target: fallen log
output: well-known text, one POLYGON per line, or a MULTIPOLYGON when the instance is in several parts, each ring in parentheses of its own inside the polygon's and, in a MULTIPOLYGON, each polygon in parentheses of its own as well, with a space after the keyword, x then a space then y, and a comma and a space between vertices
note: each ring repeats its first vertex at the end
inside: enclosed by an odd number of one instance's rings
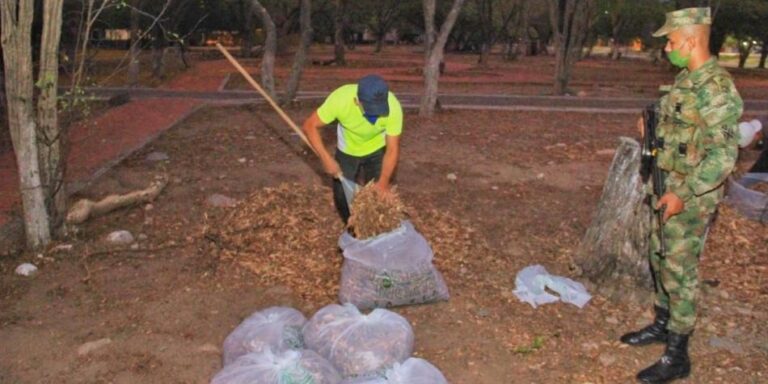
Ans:
POLYGON ((168 182, 163 179, 152 182, 148 188, 121 195, 110 195, 99 201, 95 202, 89 199, 82 199, 77 202, 70 208, 66 218, 67 224, 80 224, 93 217, 103 215, 117 209, 134 205, 140 203, 152 202, 162 191, 168 182))

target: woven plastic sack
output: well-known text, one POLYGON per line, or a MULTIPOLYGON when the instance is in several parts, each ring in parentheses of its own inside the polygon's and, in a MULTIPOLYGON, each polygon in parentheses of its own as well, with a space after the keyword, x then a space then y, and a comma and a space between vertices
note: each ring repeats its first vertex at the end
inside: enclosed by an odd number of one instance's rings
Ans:
POLYGON ((449 299, 449 292, 443 277, 432 264, 433 252, 425 238, 417 232, 410 221, 404 221, 397 230, 372 238, 363 240, 356 239, 346 232, 339 238, 339 245, 343 252, 344 260, 340 285, 339 300, 343 303, 351 303, 362 309, 367 309, 426 303, 449 299))
POLYGON ((242 355, 232 363, 226 366, 212 378, 211 384, 336 384, 341 382, 341 377, 334 367, 327 360, 310 350, 288 350, 276 354, 268 349, 262 352, 242 355))
POLYGON ((442 373, 434 366, 425 360, 418 358, 410 358, 401 364, 396 364, 391 368, 386 370, 383 374, 372 377, 359 378, 343 381, 342 384, 448 384, 448 382, 442 373))
POLYGON ((303 343, 301 331, 307 320, 302 313, 292 308, 282 307, 271 307, 253 313, 228 335, 223 344, 223 365, 228 365, 241 356, 251 352, 261 352, 269 349, 275 352, 280 352, 290 349, 299 349, 303 347, 303 343))
POLYGON ((333 304, 321 309, 308 321, 303 330, 306 346, 329 360, 345 378, 381 372, 399 362, 403 361, 409 357, 413 349, 414 337, 413 330, 405 318, 393 312, 383 309, 376 309, 367 315, 362 314, 354 305, 348 304, 341 305, 333 304))
POLYGON ((749 188, 755 184, 762 182, 768 183, 768 173, 747 173, 737 181, 729 177, 729 186, 727 195, 725 201, 747 218, 765 223, 768 222, 768 195, 749 188))

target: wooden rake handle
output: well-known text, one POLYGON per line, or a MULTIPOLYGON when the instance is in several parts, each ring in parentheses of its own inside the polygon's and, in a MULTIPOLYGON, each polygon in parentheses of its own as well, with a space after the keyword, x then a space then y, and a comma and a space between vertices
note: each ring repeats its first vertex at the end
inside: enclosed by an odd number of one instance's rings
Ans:
POLYGON ((216 46, 235 68, 243 75, 250 85, 258 91, 278 113, 281 117, 296 133, 313 152, 317 155, 319 154, 310 143, 302 131, 292 120, 275 102, 269 94, 262 89, 262 88, 241 65, 220 43, 216 43, 216 46))

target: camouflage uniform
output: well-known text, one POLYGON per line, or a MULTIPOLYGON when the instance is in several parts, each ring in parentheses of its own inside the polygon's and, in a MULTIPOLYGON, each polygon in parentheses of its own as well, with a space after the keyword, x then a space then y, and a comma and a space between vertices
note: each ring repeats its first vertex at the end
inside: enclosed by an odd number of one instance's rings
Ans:
POLYGON ((739 136, 737 122, 743 111, 743 103, 729 74, 719 66, 715 57, 691 73, 686 68, 676 78, 674 84, 660 101, 660 121, 657 129, 659 137, 664 139, 664 147, 659 152, 657 160, 659 168, 665 171, 665 192, 672 192, 684 201, 684 210, 664 223, 663 230, 666 251, 665 258, 659 257, 659 241, 656 230, 658 223, 654 222, 650 259, 656 283, 656 305, 669 310, 671 316, 668 329, 679 334, 689 334, 693 329, 696 318, 696 299, 698 287, 698 258, 703 248, 707 227, 724 192, 724 181, 733 169, 738 153, 739 136))

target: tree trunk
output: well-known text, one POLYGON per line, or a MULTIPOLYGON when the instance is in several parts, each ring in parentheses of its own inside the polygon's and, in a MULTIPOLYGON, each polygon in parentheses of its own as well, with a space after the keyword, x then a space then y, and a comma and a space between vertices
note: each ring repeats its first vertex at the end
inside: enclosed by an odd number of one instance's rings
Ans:
POLYGON ((154 30, 154 38, 152 44, 152 74, 155 79, 163 79, 165 76, 165 59, 164 50, 166 43, 164 32, 159 26, 156 26, 154 30))
POLYGON ((633 299, 637 301, 642 301, 648 298, 653 287, 648 258, 651 212, 645 201, 646 197, 639 174, 640 156, 640 146, 634 139, 622 138, 609 171, 593 221, 581 242, 574 261, 584 277, 594 284, 600 294, 615 300, 633 299))
POLYGON ((763 44, 762 46, 760 59, 758 67, 763 69, 767 68, 765 67, 766 63, 766 59, 768 58, 768 38, 764 38, 766 39, 763 39, 763 44))
POLYGON ((253 3, 246 1, 243 5, 244 19, 244 23, 242 31, 241 48, 241 57, 246 58, 250 58, 254 55, 252 54, 253 48, 254 27, 253 22, 253 3))
POLYGON ((739 48, 739 59, 738 68, 744 68, 753 46, 752 42, 750 40, 746 46, 746 48, 740 41, 739 48))
POLYGON ((294 60, 286 87, 286 92, 284 102, 289 102, 293 100, 298 90, 300 81, 307 55, 312 39, 311 12, 311 0, 301 0, 300 19, 300 25, 301 35, 300 44, 294 58, 294 60))
POLYGON ((336 8, 334 18, 334 45, 335 63, 339 66, 346 66, 344 40, 344 25, 345 27, 344 17, 346 1, 344 0, 336 0, 336 8))
POLYGON ((50 220, 50 228, 52 233, 56 233, 62 227, 66 210, 66 195, 64 177, 65 156, 63 143, 67 136, 62 133, 59 124, 57 110, 57 91, 59 67, 59 47, 61 32, 63 0, 45 0, 43 6, 43 31, 41 45, 39 71, 37 85, 40 91, 37 106, 37 123, 39 158, 42 185, 50 220))
POLYGON ((261 64, 261 75, 262 87, 274 100, 276 96, 275 91, 274 72, 274 68, 277 45, 277 32, 275 24, 266 8, 257 0, 252 0, 252 6, 260 17, 263 26, 266 32, 265 40, 261 64))
POLYGON ((481 45, 480 50, 480 54, 478 60, 478 64, 482 66, 484 66, 489 63, 488 62, 488 58, 490 53, 490 44, 487 42, 482 42, 481 45))
POLYGON ((549 0, 550 19, 555 43, 555 70, 554 93, 558 95, 566 94, 572 67, 580 57, 586 35, 588 23, 588 13, 592 0, 549 0))
POLYGON ((33 99, 32 45, 31 36, 34 0, 5 0, 0 5, 0 10, 3 52, 5 68, 5 81, 9 127, 17 162, 24 215, 25 230, 27 246, 33 249, 38 249, 48 244, 51 240, 49 221, 41 180, 36 129, 34 118, 33 99))
POLYGON ((139 18, 140 16, 138 7, 139 5, 139 0, 133 0, 130 16, 130 34, 129 63, 127 77, 128 86, 135 87, 139 85, 139 80, 140 66, 139 57, 141 49, 139 32, 139 18))
POLYGON ((375 45, 374 49, 374 53, 379 53, 381 52, 385 36, 385 33, 377 32, 376 35, 375 45))
MULTIPOLYGON (((419 112, 420 116, 433 116, 437 102, 438 93, 439 67, 443 58, 445 45, 451 30, 455 23, 464 0, 454 0, 450 10, 445 20, 442 25, 433 45, 427 48, 424 70, 425 94, 422 99, 419 112)), ((426 29, 427 36, 431 35, 434 31, 435 0, 424 0, 423 4, 426 29)))

